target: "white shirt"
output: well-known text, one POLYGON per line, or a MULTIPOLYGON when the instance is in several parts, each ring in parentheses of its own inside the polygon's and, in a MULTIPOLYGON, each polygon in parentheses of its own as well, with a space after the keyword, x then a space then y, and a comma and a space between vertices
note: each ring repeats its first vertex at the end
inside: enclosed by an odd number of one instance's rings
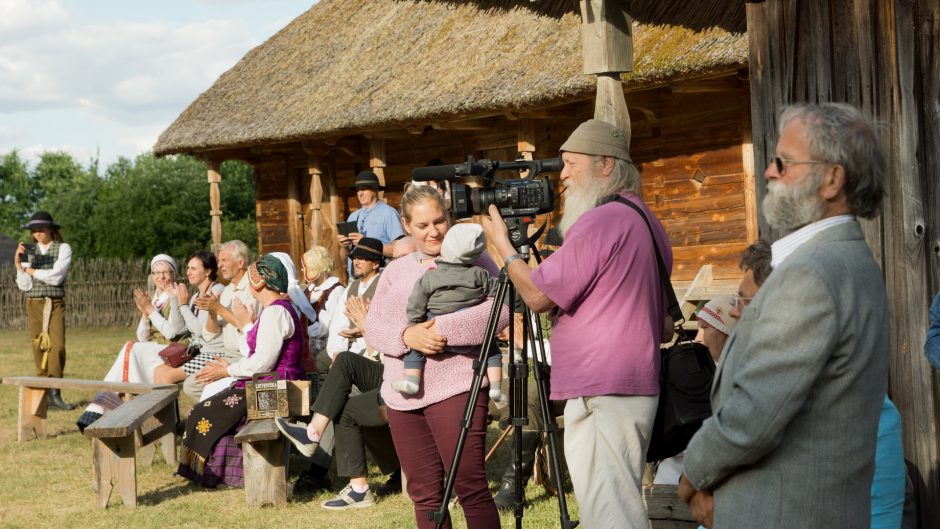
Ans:
POLYGON ((350 324, 348 317, 344 314, 346 302, 350 295, 356 297, 361 296, 367 291, 369 287, 380 275, 376 274, 369 282, 360 281, 357 293, 347 288, 339 303, 335 307, 329 318, 329 329, 326 350, 331 358, 335 358, 336 354, 343 351, 349 351, 361 355, 366 353, 366 343, 363 337, 359 337, 350 344, 349 339, 339 335, 339 331, 349 328, 350 324))
MULTIPOLYGON (((247 271, 237 284, 231 283, 225 287, 220 298, 221 305, 231 310, 234 299, 238 299, 257 316, 261 311, 261 306, 250 293, 247 271)), ((240 342, 241 332, 235 325, 231 325, 220 316, 215 317, 222 330, 223 347, 226 352, 235 352, 240 350, 240 342)), ((220 334, 211 332, 203 326, 203 338, 206 342, 210 342, 220 334)))
POLYGON ((148 317, 141 317, 137 328, 137 340, 142 342, 151 341, 151 325, 165 338, 171 341, 177 339, 187 333, 186 324, 179 309, 178 298, 169 296, 166 292, 154 297, 151 301, 156 310, 152 311, 148 317), (166 302, 170 304, 169 318, 164 318, 160 311, 166 302))
MULTIPOLYGON (((195 302, 200 295, 197 291, 191 298, 188 304, 180 306, 179 309, 187 328, 194 338, 198 338, 196 341, 204 351, 216 351, 221 349, 223 345, 221 336, 216 336, 216 341, 210 342, 204 342, 202 339, 202 332, 209 315, 209 311, 201 311, 195 308, 195 302)), ((224 290, 224 286, 218 283, 213 283, 210 289, 211 294, 220 297, 224 290)))
MULTIPOLYGON (((308 326, 308 337, 312 339, 325 339, 328 335, 331 317, 338 306, 345 304, 345 286, 339 285, 331 291, 329 296, 317 315, 317 320, 308 326)), ((333 286, 339 284, 339 279, 335 277, 329 277, 320 285, 307 287, 310 292, 309 297, 311 304, 320 297, 322 293, 333 286)))
MULTIPOLYGON (((66 278, 72 257, 72 251, 70 245, 66 243, 61 243, 59 250, 58 256, 51 269, 42 270, 36 269, 33 276, 21 271, 17 270, 16 277, 16 283, 19 289, 23 291, 28 291, 32 289, 33 285, 33 279, 40 280, 52 286, 58 286, 64 283, 66 278)), ((36 247, 39 253, 46 255, 51 247, 52 242, 45 245, 36 243, 36 247)))
POLYGON ((832 227, 851 222, 855 222, 855 216, 850 214, 845 214, 826 218, 807 225, 772 243, 771 248, 772 254, 771 267, 776 268, 790 255, 801 246, 823 231, 832 227))
POLYGON ((231 376, 241 378, 248 378, 255 374, 272 370, 276 366, 284 341, 293 335, 295 330, 292 317, 286 309, 278 305, 269 305, 260 312, 254 353, 248 357, 250 351, 247 341, 247 334, 253 325, 247 325, 243 327, 239 344, 239 349, 244 358, 230 365, 227 370, 231 376))

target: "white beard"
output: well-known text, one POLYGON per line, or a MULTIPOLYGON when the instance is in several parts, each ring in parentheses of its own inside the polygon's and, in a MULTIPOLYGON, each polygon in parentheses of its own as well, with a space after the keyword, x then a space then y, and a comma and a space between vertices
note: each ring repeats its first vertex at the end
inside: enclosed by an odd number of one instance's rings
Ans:
POLYGON ((768 182, 768 193, 762 201, 763 214, 769 225, 773 228, 788 233, 821 219, 826 212, 826 202, 818 195, 823 173, 815 174, 809 173, 800 181, 787 185, 777 181, 768 182))
POLYGON ((563 237, 570 227, 585 213, 600 204, 600 201, 610 194, 606 189, 606 186, 601 186, 591 175, 586 175, 582 185, 575 184, 571 179, 565 180, 566 193, 564 203, 564 211, 557 227, 563 237))

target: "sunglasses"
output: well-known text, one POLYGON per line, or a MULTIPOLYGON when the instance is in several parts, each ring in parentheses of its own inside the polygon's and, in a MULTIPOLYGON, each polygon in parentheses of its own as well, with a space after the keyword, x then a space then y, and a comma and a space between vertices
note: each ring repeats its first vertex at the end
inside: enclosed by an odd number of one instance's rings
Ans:
POLYGON ((794 160, 783 158, 779 156, 775 156, 772 160, 778 174, 782 175, 786 171, 787 167, 791 165, 814 164, 824 164, 828 166, 829 162, 812 160, 794 160))

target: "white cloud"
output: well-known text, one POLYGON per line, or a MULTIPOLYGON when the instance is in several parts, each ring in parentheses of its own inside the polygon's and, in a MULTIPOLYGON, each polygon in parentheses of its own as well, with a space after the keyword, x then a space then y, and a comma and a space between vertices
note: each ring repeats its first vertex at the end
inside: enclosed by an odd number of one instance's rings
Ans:
POLYGON ((63 22, 67 17, 67 12, 57 0, 0 0, 0 37, 6 39, 14 35, 21 35, 53 27, 63 22))

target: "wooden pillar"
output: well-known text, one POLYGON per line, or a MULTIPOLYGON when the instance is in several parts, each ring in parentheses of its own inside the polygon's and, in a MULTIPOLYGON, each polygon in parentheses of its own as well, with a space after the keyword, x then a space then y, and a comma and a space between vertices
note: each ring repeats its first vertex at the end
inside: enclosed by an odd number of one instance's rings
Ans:
POLYGON ((299 260, 305 249, 305 242, 302 235, 305 230, 303 228, 304 221, 301 206, 299 176, 298 172, 294 167, 289 164, 285 164, 285 175, 287 179, 287 212, 288 220, 289 252, 299 270, 299 260))
POLYGON ((520 119, 517 124, 517 150, 524 160, 533 160, 535 149, 535 120, 531 119, 520 119))
MULTIPOLYGON (((381 186, 386 186, 384 169, 387 165, 386 163, 385 138, 370 138, 370 157, 369 164, 371 169, 378 177, 381 186)), ((379 191, 379 199, 384 198, 384 192, 379 191)))
POLYGON ((755 168, 754 161, 754 152, 751 135, 750 122, 744 122, 742 129, 742 156, 744 175, 743 185, 744 197, 746 240, 750 244, 759 239, 759 229, 757 215, 756 182, 762 172, 755 168))
POLYGON ((210 188, 210 214, 212 245, 211 249, 213 253, 218 253, 222 242, 221 219, 221 214, 220 195, 219 184, 221 180, 221 175, 219 171, 219 163, 213 160, 207 161, 208 171, 208 181, 210 188))
POLYGON ((310 157, 308 164, 308 173, 310 177, 310 187, 309 191, 310 195, 311 210, 310 221, 310 246, 317 245, 326 246, 321 239, 321 231, 323 224, 321 217, 322 212, 323 188, 321 179, 322 175, 322 167, 318 159, 310 157))
POLYGON ((628 145, 631 135, 630 120, 624 95, 620 73, 633 71, 632 21, 622 2, 614 0, 580 0, 583 59, 583 73, 590 75, 597 75, 597 93, 594 118, 616 125, 627 133, 628 145))

